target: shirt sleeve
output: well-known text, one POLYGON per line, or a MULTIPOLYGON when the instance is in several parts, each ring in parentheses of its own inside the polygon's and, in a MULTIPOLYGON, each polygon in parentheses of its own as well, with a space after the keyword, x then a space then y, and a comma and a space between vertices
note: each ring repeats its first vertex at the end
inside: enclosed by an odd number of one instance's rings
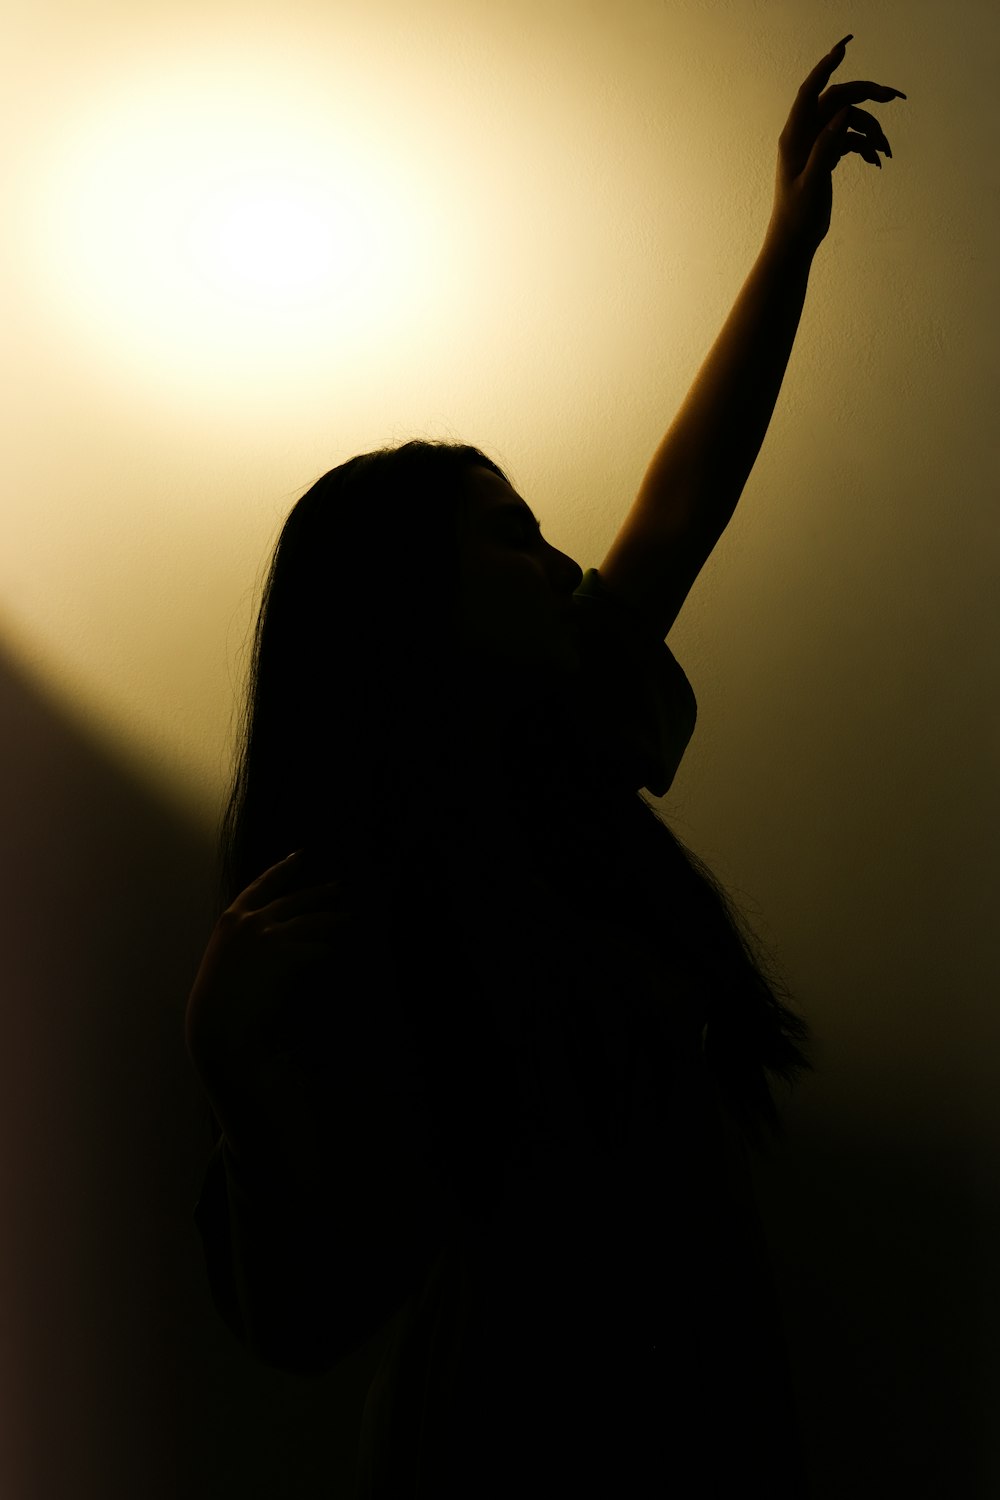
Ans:
POLYGON ((594 728, 616 773, 636 787, 644 787, 656 796, 663 796, 671 785, 695 727, 697 712, 695 695, 687 677, 665 642, 658 639, 643 618, 611 592, 596 568, 587 569, 574 595, 575 627, 594 728))

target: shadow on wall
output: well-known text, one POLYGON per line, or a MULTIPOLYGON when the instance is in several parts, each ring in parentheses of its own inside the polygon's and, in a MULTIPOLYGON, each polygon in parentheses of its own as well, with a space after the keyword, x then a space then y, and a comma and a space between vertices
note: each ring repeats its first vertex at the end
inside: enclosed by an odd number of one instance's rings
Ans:
MULTIPOLYGON (((3 757, 3 1047, 0 1051, 0 1190, 2 1194, 0 1397, 6 1439, 0 1457, 0 1494, 26 1500, 271 1500, 350 1496, 358 1424, 368 1381, 386 1344, 382 1334, 330 1377, 305 1381, 255 1366, 214 1314, 192 1215, 211 1138, 201 1094, 182 1045, 183 1006, 214 917, 214 847, 211 831, 192 827, 90 743, 15 669, 0 657, 0 745, 3 757)), ((831 1136, 829 1123, 809 1126, 800 1103, 788 1115, 789 1141, 757 1175, 787 1318, 814 1500, 986 1495, 978 1476, 987 1440, 982 1304, 997 1233, 954 1161, 831 1136)))
POLYGON ((5 1438, 0 1448, 0 1494, 25 1500, 155 1500, 330 1496, 342 1471, 352 1475, 357 1426, 372 1359, 365 1351, 334 1377, 309 1383, 255 1367, 217 1318, 208 1293, 193 1212, 211 1139, 209 1119, 183 1044, 183 1007, 215 916, 214 833, 191 825, 87 740, 16 667, 0 654, 0 740, 4 834, 0 929, 3 947, 3 1045, 0 1051, 0 1189, 4 1230, 0 1244, 0 1400, 5 1438))

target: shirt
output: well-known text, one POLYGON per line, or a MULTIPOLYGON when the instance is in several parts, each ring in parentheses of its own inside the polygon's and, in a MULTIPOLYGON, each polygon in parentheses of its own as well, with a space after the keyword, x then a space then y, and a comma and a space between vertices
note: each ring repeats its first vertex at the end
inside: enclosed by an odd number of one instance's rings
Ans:
MULTIPOLYGON (((636 795, 641 786, 660 796, 669 788, 696 723, 695 695, 672 652, 590 569, 574 595, 574 625, 583 671, 586 725, 606 795, 599 808, 579 808, 573 831, 527 859, 532 830, 507 821, 496 833, 514 857, 497 852, 454 897, 451 962, 435 977, 440 996, 453 996, 474 1040, 457 1044, 438 1074, 435 1149, 466 1209, 396 1317, 396 1332, 368 1391, 359 1441, 356 1500, 486 1500, 576 1493, 712 1497, 750 1492, 781 1500, 802 1494, 787 1368, 773 1283, 753 1198, 745 1147, 705 1060, 699 993, 669 968, 669 914, 650 908, 629 852, 636 836, 648 839, 652 815, 636 795)), ((415 1006, 428 994, 429 969, 414 985, 415 1006)))

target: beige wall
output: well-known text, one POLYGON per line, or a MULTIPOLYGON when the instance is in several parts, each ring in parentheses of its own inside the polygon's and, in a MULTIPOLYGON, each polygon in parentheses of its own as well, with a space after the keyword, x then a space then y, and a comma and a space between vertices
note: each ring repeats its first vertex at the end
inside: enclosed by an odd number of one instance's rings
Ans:
POLYGON ((224 784, 233 696, 259 572, 282 517, 313 478, 357 451, 419 435, 474 441, 506 465, 553 542, 596 566, 751 263, 767 220, 777 137, 802 76, 842 33, 856 31, 843 75, 888 81, 910 97, 878 110, 895 152, 881 174, 852 157, 837 169, 834 209, 776 415, 739 510, 669 638, 700 699, 699 729, 665 807, 676 829, 729 883, 772 947, 819 1039, 819 1071, 788 1105, 789 1142, 758 1173, 782 1286, 816 1496, 994 1494, 1000 1475, 995 1429, 997 1314, 996 903, 996 21, 984 0, 944 12, 924 0, 873 2, 852 15, 811 0, 566 3, 305 5, 79 6, 42 1, 6 20, 3 262, 5 483, 0 610, 7 1037, 0 1064, 4 1214, 0 1380, 6 1417, 0 1491, 15 1498, 272 1495, 292 1472, 300 1495, 324 1495, 348 1467, 366 1360, 316 1386, 254 1369, 213 1320, 189 1212, 205 1141, 179 1035, 184 999, 211 920, 212 834, 224 784), (332 285, 301 256, 312 233, 341 258, 332 285), (281 276, 294 255, 309 300, 291 298, 281 276), (241 224, 261 256, 239 260, 231 233, 241 224), (299 223, 298 247, 274 228, 299 223))

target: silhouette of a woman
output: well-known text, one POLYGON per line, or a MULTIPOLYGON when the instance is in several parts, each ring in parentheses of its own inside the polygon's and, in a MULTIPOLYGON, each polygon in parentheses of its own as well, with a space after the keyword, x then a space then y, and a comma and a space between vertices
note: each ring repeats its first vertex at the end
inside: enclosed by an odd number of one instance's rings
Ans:
POLYGON ((545 540, 531 511, 498 467, 474 447, 420 441, 355 457, 318 479, 290 512, 273 555, 256 629, 240 755, 223 829, 221 912, 187 1006, 186 1039, 220 1131, 196 1214, 219 1314, 259 1359, 301 1373, 326 1371, 394 1319, 392 1343, 367 1396, 358 1465, 358 1500, 577 1494, 801 1497, 805 1492, 781 1323, 750 1184, 748 1146, 780 1126, 767 1075, 791 1081, 806 1062, 805 1033, 719 886, 640 795, 666 793, 695 725, 695 696, 663 638, 735 507, 766 431, 802 309, 811 259, 829 226, 831 171, 850 150, 876 162, 889 143, 857 101, 899 94, 868 82, 823 89, 845 53, 841 42, 804 82, 781 138, 775 204, 762 252, 603 564, 586 572, 545 540))

